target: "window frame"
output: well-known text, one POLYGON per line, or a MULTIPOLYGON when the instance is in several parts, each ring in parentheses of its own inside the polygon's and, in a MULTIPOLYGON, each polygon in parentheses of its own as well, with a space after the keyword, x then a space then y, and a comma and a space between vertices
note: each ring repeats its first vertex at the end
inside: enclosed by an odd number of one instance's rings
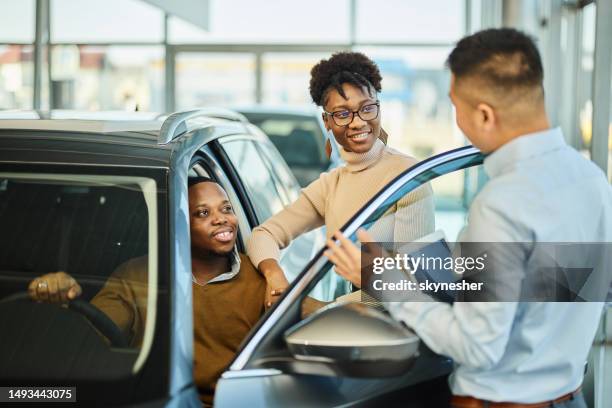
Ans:
MULTIPOLYGON (((169 249, 170 243, 168 227, 169 223, 168 212, 168 184, 166 168, 160 167, 137 167, 96 164, 88 165, 65 163, 36 163, 16 162, 12 163, 2 162, 0 166, 0 172, 7 173, 83 175, 129 177, 139 177, 153 180, 156 184, 157 226, 157 293, 155 317, 153 325, 152 342, 146 358, 136 372, 131 371, 121 378, 100 378, 94 380, 98 392, 122 391, 108 394, 117 396, 105 401, 120 403, 123 394, 130 393, 138 396, 134 402, 145 402, 167 397, 170 386, 171 351, 170 340, 172 336, 169 320, 172 293, 170 256, 169 249), (140 384, 154 385, 142 389, 140 384)), ((61 385, 65 378, 57 381, 47 380, 48 385, 61 385)), ((73 384, 82 384, 85 380, 78 378, 70 378, 73 384)), ((85 392, 90 398, 92 393, 85 392)))
MULTIPOLYGON (((257 213, 257 207, 249 196, 248 191, 249 189, 248 184, 240 174, 233 161, 230 157, 225 146, 226 144, 241 141, 250 143, 253 147, 262 161, 263 165, 267 170, 277 195, 283 207, 286 207, 287 198, 284 189, 262 154, 261 150, 257 146, 260 140, 252 135, 243 134, 224 137, 219 140, 220 149, 223 151, 228 161, 228 165, 232 167, 235 175, 239 179, 245 190, 245 194, 249 197, 249 201, 254 211, 258 225, 260 223, 265 221, 262 217, 262 215, 257 213)), ((271 217, 275 214, 269 206, 271 217)))

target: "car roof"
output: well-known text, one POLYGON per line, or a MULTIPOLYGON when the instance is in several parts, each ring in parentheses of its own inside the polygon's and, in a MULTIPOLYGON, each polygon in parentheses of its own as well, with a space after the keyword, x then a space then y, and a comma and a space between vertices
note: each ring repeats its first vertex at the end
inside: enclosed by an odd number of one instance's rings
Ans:
MULTIPOLYGON (((72 119, 0 119, 0 163, 52 164, 147 167, 170 167, 172 154, 187 147, 181 141, 185 136, 204 129, 208 129, 207 137, 215 138, 225 134, 244 133, 246 128, 243 123, 223 119, 206 117, 197 119, 197 129, 177 131, 180 135, 163 143, 158 142, 161 129, 165 122, 161 120, 94 120, 72 119)), ((189 148, 193 147, 191 142, 189 148)))
POLYGON ((127 132, 131 131, 140 132, 152 132, 159 131, 163 122, 152 120, 106 120, 84 119, 5 119, 0 121, 0 129, 27 130, 42 130, 72 132, 79 132, 98 133, 105 134, 115 132, 127 132))

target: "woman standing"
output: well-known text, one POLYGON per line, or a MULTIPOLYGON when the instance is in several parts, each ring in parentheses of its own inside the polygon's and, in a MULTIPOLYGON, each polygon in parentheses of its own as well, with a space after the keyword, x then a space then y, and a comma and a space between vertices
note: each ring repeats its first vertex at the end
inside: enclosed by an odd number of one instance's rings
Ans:
MULTIPOLYGON (((385 185, 404 170, 416 163, 416 159, 385 146, 386 134, 381 130, 379 93, 381 89, 381 76, 377 65, 362 53, 352 52, 341 52, 333 55, 328 60, 322 60, 311 69, 310 93, 314 103, 323 108, 323 120, 328 131, 332 133, 340 149, 340 154, 346 165, 323 174, 304 189, 297 200, 282 211, 254 229, 247 245, 247 252, 253 263, 265 277, 268 285, 266 301, 268 307, 287 286, 288 282, 278 262, 281 249, 301 234, 325 224, 328 238, 385 185)), ((397 203, 390 217, 386 217, 381 224, 376 226, 376 237, 379 241, 394 242, 410 241, 434 231, 434 209, 430 186, 425 186, 408 195, 397 203)))

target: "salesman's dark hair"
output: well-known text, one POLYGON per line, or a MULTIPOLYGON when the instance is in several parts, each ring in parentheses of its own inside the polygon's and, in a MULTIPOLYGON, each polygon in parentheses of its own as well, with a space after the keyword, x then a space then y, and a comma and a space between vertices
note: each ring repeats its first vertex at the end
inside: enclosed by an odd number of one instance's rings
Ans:
POLYGON ((465 37, 459 41, 448 57, 447 64, 457 81, 466 78, 478 79, 495 88, 507 91, 511 91, 520 88, 542 87, 543 77, 543 68, 539 52, 532 38, 520 31, 510 28, 503 28, 499 29, 487 29, 465 37))
POLYGON ((323 106, 326 101, 327 93, 332 89, 337 90, 342 97, 347 98, 342 88, 342 84, 348 83, 360 88, 366 88, 370 93, 373 89, 377 92, 381 91, 381 82, 382 78, 378 67, 372 60, 362 53, 356 52, 339 52, 334 54, 328 59, 324 59, 320 61, 311 69, 310 89, 310 94, 314 103, 319 106, 323 106))

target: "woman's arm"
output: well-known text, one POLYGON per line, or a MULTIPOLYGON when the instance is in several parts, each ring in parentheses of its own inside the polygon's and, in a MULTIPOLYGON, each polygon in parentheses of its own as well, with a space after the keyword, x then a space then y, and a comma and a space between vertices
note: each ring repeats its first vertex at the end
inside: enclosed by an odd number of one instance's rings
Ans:
POLYGON ((398 243, 403 243, 410 242, 432 233, 435 229, 435 208, 433 192, 429 182, 408 194, 397 202, 394 216, 393 235, 393 242, 398 243))
POLYGON ((254 229, 247 243, 247 252, 252 262, 264 276, 267 282, 265 305, 269 307, 289 284, 279 264, 280 250, 288 246, 292 240, 304 233, 324 225, 325 203, 327 191, 326 187, 327 179, 331 174, 325 173, 317 180, 304 189, 296 201, 254 229))

